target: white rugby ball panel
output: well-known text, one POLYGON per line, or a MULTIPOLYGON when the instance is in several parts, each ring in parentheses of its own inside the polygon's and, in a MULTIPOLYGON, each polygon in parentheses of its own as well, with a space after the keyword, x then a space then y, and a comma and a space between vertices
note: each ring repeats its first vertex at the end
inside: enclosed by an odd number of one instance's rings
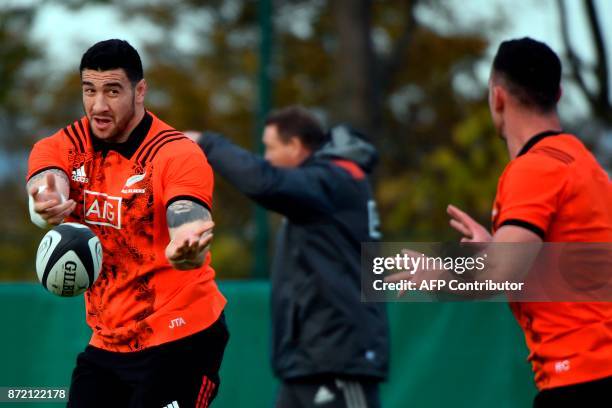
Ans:
MULTIPOLYGON (((45 268, 43 275, 42 283, 46 288, 46 279, 49 271, 58 260, 66 251, 73 250, 82 263, 89 276, 89 281, 94 282, 94 263, 92 255, 89 248, 89 239, 94 238, 98 238, 85 226, 86 231, 78 231, 78 234, 74 230, 74 223, 67 224, 60 224, 53 229, 63 237, 50 256, 45 268), (83 239, 83 233, 87 239, 83 239)), ((82 228, 81 224, 77 224, 78 228, 82 228)))
POLYGON ((92 283, 98 278, 99 271, 101 270, 103 259, 103 255, 102 246, 100 240, 95 236, 88 240, 88 245, 92 258, 93 266, 93 270, 92 268, 94 274, 93 278, 92 283))
POLYGON ((45 288, 56 295, 71 297, 82 293, 88 288, 90 283, 88 274, 83 264, 74 251, 70 250, 60 257, 56 263, 51 267, 47 276, 46 284, 44 284, 45 288))
POLYGON ((43 238, 40 243, 37 251, 36 258, 36 270, 38 278, 42 283, 43 277, 45 271, 45 267, 48 263, 51 256, 62 239, 62 235, 51 229, 43 238))
POLYGON ((59 296, 75 296, 82 293, 93 284, 98 277, 103 261, 103 250, 99 239, 87 226, 76 223, 65 223, 55 227, 42 238, 37 252, 36 263, 37 274, 42 286, 50 292, 59 296))

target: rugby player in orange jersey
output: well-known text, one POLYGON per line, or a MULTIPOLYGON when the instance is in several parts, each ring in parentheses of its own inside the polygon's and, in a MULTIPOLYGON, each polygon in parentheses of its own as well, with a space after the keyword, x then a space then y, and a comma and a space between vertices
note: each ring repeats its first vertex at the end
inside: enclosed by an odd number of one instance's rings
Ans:
POLYGON ((82 57, 80 70, 85 116, 36 144, 30 155, 27 187, 30 198, 31 218, 38 226, 57 225, 65 220, 86 224, 101 239, 105 259, 98 280, 85 294, 87 321, 93 332, 89 346, 78 356, 69 393, 68 407, 207 407, 215 397, 219 383, 218 373, 228 336, 223 315, 225 299, 216 286, 208 249, 212 238, 212 208, 213 174, 204 155, 197 145, 144 108, 146 88, 140 56, 131 45, 121 40, 106 40, 93 45, 82 57))
MULTIPOLYGON (((500 178, 493 211, 493 235, 468 215, 452 205, 448 209, 452 226, 464 235, 464 242, 612 242, 612 185, 606 173, 576 136, 563 132, 556 108, 560 95, 561 62, 556 55, 546 44, 527 38, 502 42, 495 57, 489 83, 489 103, 494 126, 506 142, 511 160, 500 178)), ((534 407, 598 407, 608 403, 612 384, 612 303, 557 303, 517 302, 511 304, 512 311, 524 331, 539 393, 534 402, 534 407)))
MULTIPOLYGON (((454 206, 449 205, 450 225, 464 235, 461 242, 492 243, 531 243, 535 249, 543 242, 612 242, 612 185, 607 174, 577 137, 563 131, 556 107, 561 94, 561 64, 559 58, 547 45, 529 38, 502 42, 494 60, 489 82, 489 105, 495 127, 506 143, 511 160, 500 178, 493 210, 493 234, 467 214, 454 206)), ((612 303, 562 302, 513 302, 510 306, 524 333, 539 393, 534 400, 534 408, 578 407, 583 408, 609 406, 612 386, 612 303)), ((489 271, 496 280, 516 276, 516 265, 526 265, 524 260, 504 259, 496 268, 482 273, 484 279, 489 271)), ((409 273, 403 272, 388 277, 388 282, 412 278, 409 273)))

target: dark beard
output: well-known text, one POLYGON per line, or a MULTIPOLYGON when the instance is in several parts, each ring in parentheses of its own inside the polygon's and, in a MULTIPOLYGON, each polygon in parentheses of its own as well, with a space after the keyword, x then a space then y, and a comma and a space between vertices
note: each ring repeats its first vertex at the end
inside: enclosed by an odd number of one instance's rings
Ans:
POLYGON ((107 143, 115 143, 114 140, 124 133, 135 114, 135 93, 133 93, 131 108, 131 112, 126 116, 122 122, 117 123, 117 126, 115 130, 109 137, 105 139, 101 139, 98 135, 95 134, 93 126, 90 125, 90 129, 92 136, 99 140, 100 142, 107 143))

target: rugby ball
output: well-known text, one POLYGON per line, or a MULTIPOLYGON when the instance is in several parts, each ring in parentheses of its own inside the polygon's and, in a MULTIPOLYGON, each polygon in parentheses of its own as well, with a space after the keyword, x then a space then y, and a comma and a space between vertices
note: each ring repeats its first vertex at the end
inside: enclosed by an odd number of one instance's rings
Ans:
POLYGON ((36 271, 42 286, 50 292, 58 296, 69 297, 79 295, 93 285, 99 274, 102 264, 102 247, 99 239, 87 226, 77 223, 63 223, 48 231, 39 244, 36 257, 36 271))

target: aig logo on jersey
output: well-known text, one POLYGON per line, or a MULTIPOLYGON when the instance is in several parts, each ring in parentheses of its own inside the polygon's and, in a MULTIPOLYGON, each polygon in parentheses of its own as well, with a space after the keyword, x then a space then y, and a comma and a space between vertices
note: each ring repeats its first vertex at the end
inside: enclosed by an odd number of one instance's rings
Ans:
POLYGON ((84 190, 84 221, 89 224, 109 226, 117 229, 121 229, 121 204, 122 198, 108 195, 104 193, 84 190))

